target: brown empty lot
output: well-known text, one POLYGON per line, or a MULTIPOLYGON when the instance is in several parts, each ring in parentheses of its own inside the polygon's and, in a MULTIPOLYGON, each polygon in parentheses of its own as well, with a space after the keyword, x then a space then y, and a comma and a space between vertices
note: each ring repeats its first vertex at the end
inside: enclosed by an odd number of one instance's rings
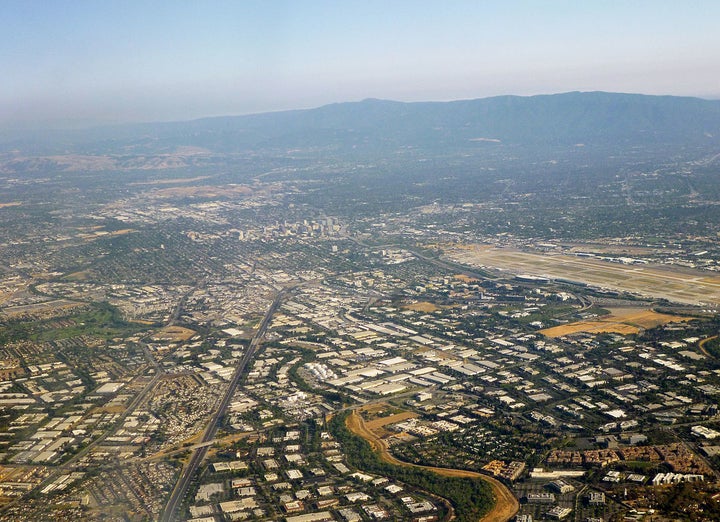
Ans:
POLYGON ((417 417, 417 414, 407 411, 405 412, 399 413, 385 417, 378 418, 371 421, 366 422, 367 428, 371 430, 375 430, 383 427, 390 424, 398 423, 411 418, 417 417))
POLYGON ((611 314, 601 317, 596 320, 580 321, 541 330, 539 332, 548 337, 558 337, 580 332, 595 333, 608 333, 631 334, 637 333, 642 329, 646 329, 673 322, 682 322, 690 320, 691 318, 659 313, 649 310, 630 308, 628 309, 614 309, 611 314))
POLYGON ((403 305, 402 308, 405 309, 422 312, 429 313, 436 311, 439 308, 434 304, 429 302, 423 301, 424 302, 410 303, 412 304, 403 305))
POLYGON ((167 341, 176 342, 188 340, 193 337, 196 333, 194 330, 178 326, 166 326, 155 333, 150 337, 154 340, 159 341, 167 341))

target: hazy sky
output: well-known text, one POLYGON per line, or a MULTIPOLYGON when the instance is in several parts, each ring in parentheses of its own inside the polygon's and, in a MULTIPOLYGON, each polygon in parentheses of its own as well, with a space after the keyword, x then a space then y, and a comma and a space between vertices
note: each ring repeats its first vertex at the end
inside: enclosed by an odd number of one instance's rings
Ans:
POLYGON ((0 127, 166 120, 300 108, 373 97, 407 101, 476 98, 502 94, 531 94, 586 90, 688 95, 720 99, 720 1, 716 0, 523 0, 387 0, 199 1, 69 0, 0 0, 0 127))

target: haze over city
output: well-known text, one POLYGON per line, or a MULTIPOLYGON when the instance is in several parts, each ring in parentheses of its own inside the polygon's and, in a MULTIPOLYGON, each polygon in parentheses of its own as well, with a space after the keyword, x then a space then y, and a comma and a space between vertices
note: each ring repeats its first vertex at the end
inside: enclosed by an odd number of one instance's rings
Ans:
POLYGON ((176 2, 12 1, 3 2, 3 30, 0 36, 0 66, 4 76, 0 91, 0 128, 72 127, 138 121, 181 120, 217 115, 240 114, 310 107, 371 97, 407 101, 465 99, 507 94, 527 95, 545 93, 600 90, 719 98, 720 94, 720 36, 716 24, 720 16, 720 4, 713 1, 598 1, 430 2, 426 1, 176 2))
POLYGON ((235 522, 535 522, 548 519, 581 522, 719 521, 720 517, 720 35, 718 0, 377 1, 5 0, 0 8, 0 275, 0 522, 235 522))

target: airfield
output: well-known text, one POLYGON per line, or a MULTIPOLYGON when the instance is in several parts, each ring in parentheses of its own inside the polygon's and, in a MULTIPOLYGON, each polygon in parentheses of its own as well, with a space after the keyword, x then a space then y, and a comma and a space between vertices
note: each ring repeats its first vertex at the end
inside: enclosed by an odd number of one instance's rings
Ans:
POLYGON ((446 251, 445 256, 455 262, 474 267, 575 282, 594 287, 623 292, 627 292, 656 299, 663 298, 676 303, 713 307, 720 305, 720 276, 714 276, 699 270, 678 269, 646 265, 628 265, 589 258, 557 253, 538 253, 521 251, 516 249, 492 247, 484 245, 469 245, 446 251))

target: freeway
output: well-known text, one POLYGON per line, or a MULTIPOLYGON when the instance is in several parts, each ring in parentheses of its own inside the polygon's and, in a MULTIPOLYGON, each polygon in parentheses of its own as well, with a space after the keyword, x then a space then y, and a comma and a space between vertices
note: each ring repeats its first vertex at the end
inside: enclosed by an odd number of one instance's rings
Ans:
POLYGON ((292 288, 285 288, 278 293, 262 320, 260 326, 251 340, 247 350, 238 364, 228 387, 222 399, 219 403, 206 428, 200 441, 183 470, 160 518, 161 522, 169 522, 181 519, 175 514, 187 492, 190 483, 197 469, 205 457, 210 446, 205 444, 213 440, 219 428, 219 423, 232 399, 237 386, 244 375, 249 364, 259 347, 272 318, 280 304, 284 294, 292 288))

